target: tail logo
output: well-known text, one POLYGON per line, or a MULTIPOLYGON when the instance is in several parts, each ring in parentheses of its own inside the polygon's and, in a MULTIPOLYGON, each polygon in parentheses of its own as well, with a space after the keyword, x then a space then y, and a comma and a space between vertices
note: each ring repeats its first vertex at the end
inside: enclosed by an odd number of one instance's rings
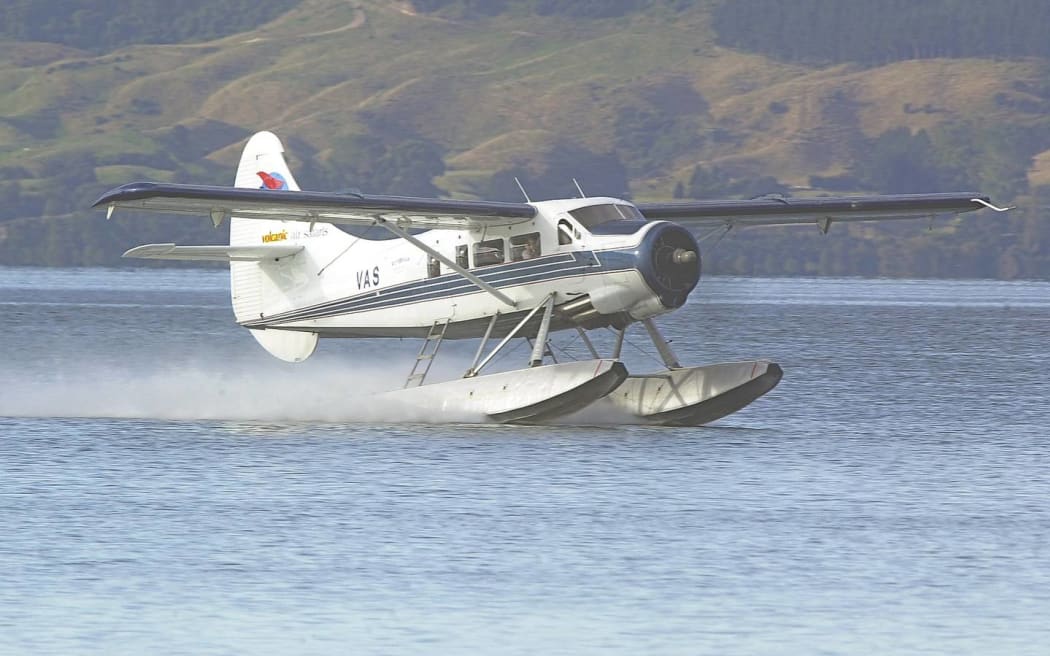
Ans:
POLYGON ((287 182, 281 174, 276 172, 267 173, 262 171, 256 172, 262 182, 260 189, 279 190, 288 190, 287 182))

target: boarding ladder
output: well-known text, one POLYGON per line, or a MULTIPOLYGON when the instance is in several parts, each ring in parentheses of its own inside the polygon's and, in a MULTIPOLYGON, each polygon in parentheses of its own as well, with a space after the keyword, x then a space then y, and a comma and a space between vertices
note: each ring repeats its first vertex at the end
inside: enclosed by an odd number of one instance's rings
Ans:
POLYGON ((451 319, 435 320, 424 340, 415 362, 403 388, 417 387, 422 385, 444 338, 451 319))

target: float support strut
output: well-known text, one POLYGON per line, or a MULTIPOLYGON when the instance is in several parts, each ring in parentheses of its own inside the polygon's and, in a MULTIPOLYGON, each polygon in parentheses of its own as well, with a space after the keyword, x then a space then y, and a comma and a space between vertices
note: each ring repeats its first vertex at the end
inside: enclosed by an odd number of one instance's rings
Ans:
POLYGON ((682 368, 678 360, 667 341, 662 336, 652 319, 649 318, 642 321, 646 328, 665 365, 669 369, 678 369, 682 368))
POLYGON ((539 310, 547 305, 548 300, 553 300, 553 292, 540 304, 533 308, 493 350, 484 360, 469 372, 469 377, 478 375, 480 372, 504 347, 539 310))
POLYGON ((587 347, 593 359, 599 359, 600 357, 596 349, 583 328, 577 325, 577 330, 584 343, 587 347))
POLYGON ((553 313, 554 301, 554 294, 549 294, 545 302, 544 313, 539 326, 530 361, 530 367, 536 367, 542 365, 544 354, 547 348, 547 342, 551 317, 553 313))
POLYGON ((622 349, 626 332, 629 324, 625 324, 621 330, 619 331, 612 356, 613 359, 621 359, 622 349))
POLYGON ((481 341, 471 366, 463 377, 472 377, 476 374, 479 362, 499 316, 498 310, 492 317, 489 323, 485 333, 481 341))

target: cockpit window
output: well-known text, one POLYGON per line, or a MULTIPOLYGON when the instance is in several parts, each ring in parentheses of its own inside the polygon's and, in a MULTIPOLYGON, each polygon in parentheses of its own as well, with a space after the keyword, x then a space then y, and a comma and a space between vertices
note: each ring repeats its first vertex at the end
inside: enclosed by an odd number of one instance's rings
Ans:
POLYGON ((631 205, 613 203, 583 207, 570 211, 569 214, 585 227, 589 228, 593 226, 612 221, 629 220, 644 220, 644 217, 637 208, 631 205))
POLYGON ((572 243, 573 239, 573 230, 569 221, 565 219, 561 219, 558 223, 557 229, 558 239, 558 245, 568 245, 572 243))

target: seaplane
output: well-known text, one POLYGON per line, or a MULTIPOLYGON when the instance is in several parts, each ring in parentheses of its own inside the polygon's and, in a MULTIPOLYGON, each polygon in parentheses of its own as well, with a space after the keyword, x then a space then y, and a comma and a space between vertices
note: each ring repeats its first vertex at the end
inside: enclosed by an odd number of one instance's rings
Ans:
POLYGON ((930 218, 979 210, 1007 211, 980 194, 971 192, 868 196, 637 203, 610 197, 588 197, 518 202, 503 202, 302 191, 288 167, 281 141, 271 132, 259 132, 246 141, 232 187, 135 181, 105 192, 94 205, 112 215, 116 209, 210 217, 216 227, 229 222, 229 245, 146 244, 126 251, 125 257, 229 262, 233 314, 267 352, 284 361, 301 362, 313 354, 320 338, 419 338, 422 345, 402 388, 380 394, 385 399, 409 404, 437 422, 448 412, 500 423, 544 423, 592 406, 613 409, 637 423, 699 427, 744 408, 774 388, 784 373, 777 363, 765 360, 683 366, 654 320, 683 306, 701 279, 701 256, 697 234, 753 226, 814 225, 824 234, 837 222, 930 218), (475 357, 461 378, 427 384, 427 373, 445 339, 480 339, 475 357), (626 332, 640 323, 666 368, 658 371, 630 372, 620 356, 626 332), (554 361, 549 339, 555 331, 576 331, 591 357, 574 361, 554 361), (486 373, 493 358, 517 338, 531 345, 522 368, 486 373), (611 350, 600 354, 588 331, 614 331, 611 350))

